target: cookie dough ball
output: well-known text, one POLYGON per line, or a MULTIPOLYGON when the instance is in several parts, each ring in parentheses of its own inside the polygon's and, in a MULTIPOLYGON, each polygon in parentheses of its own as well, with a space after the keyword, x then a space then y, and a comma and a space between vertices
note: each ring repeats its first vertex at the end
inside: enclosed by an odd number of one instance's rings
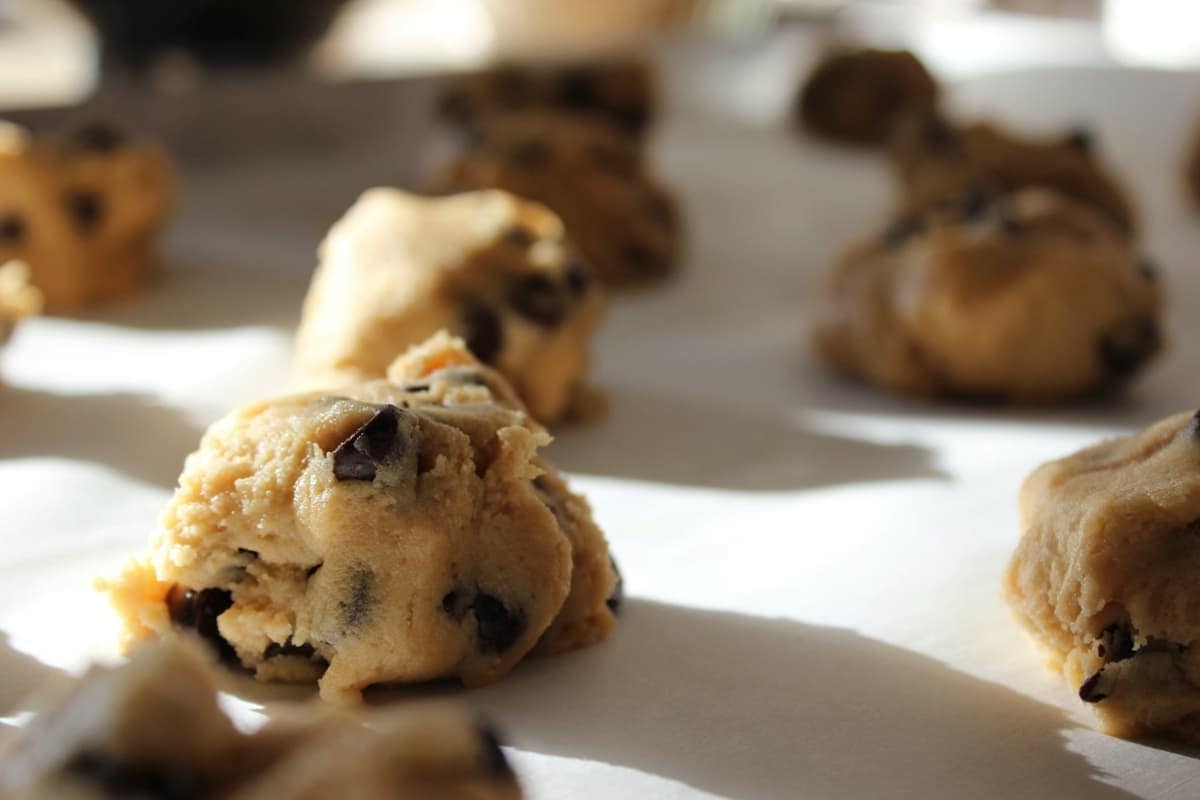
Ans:
POLYGON ((1124 232, 1133 233, 1136 227, 1135 212, 1125 190, 1098 157, 1093 135, 1082 128, 1057 137, 1025 138, 984 121, 955 127, 933 114, 907 118, 897 131, 891 153, 894 169, 902 187, 904 205, 911 211, 926 209, 953 198, 972 187, 993 192, 1009 192, 1032 187, 1049 188, 1100 211, 1124 232))
POLYGON ((1018 620, 1051 657, 1053 663, 1084 702, 1092 704, 1103 731, 1120 736, 1164 733, 1200 742, 1200 545, 1200 415, 1187 412, 1165 419, 1137 435, 1106 442, 1041 467, 1026 480, 1021 492, 1021 539, 1004 578, 1004 593, 1018 620))
POLYGON ((863 49, 835 53, 817 64, 802 86, 796 102, 796 114, 800 122, 815 134, 831 140, 857 145, 879 145, 886 141, 898 121, 908 113, 933 111, 938 101, 940 91, 936 82, 920 61, 909 51, 863 49))
POLYGON ((563 219, 569 234, 605 284, 614 288, 641 285, 661 280, 674 269, 679 249, 679 219, 673 199, 649 174, 639 147, 609 127, 551 114, 516 114, 490 118, 481 127, 480 141, 452 158, 444 172, 444 183, 453 190, 499 188, 546 205, 563 219))
POLYGON ((587 373, 589 340, 603 316, 604 298, 587 265, 572 252, 559 219, 545 208, 500 191, 486 191, 441 198, 425 198, 390 189, 370 189, 332 229, 321 248, 321 261, 306 299, 296 344, 296 371, 305 385, 335 386, 346 381, 381 376, 399 353, 444 328, 461 335, 477 358, 495 367, 508 379, 536 418, 549 424, 579 410, 589 396, 582 385, 587 373))
POLYGON ((172 188, 171 168, 165 154, 153 145, 131 142, 114 129, 92 124, 64 137, 35 139, 9 131, 0 138, 0 263, 17 258, 30 266, 32 283, 43 293, 48 312, 71 312, 137 292, 157 264, 156 237, 166 221, 171 204, 172 188))
POLYGON ((537 451, 551 439, 524 411, 501 376, 478 363, 461 343, 443 333, 397 360, 386 379, 342 386, 334 393, 312 393, 263 402, 240 409, 213 425, 185 466, 177 492, 164 513, 147 562, 132 562, 121 577, 105 586, 125 622, 129 640, 190 627, 265 681, 307 682, 319 679, 321 696, 328 701, 353 705, 367 686, 456 677, 469 686, 496 681, 529 652, 554 653, 602 640, 616 622, 609 602, 617 581, 605 541, 583 499, 571 493, 537 451))
POLYGON ((115 668, 94 667, 64 696, 29 723, 0 765, 0 794, 12 800, 94 800, 136 798, 186 798, 190 800, 314 800, 354 786, 353 796, 362 800, 409 798, 508 800, 521 797, 519 786, 492 731, 452 709, 428 705, 367 716, 370 728, 347 716, 326 712, 270 724, 253 734, 241 734, 220 709, 209 666, 201 655, 177 641, 138 650, 128 664, 115 668))
POLYGON ((21 262, 14 261, 0 266, 0 344, 7 342, 15 326, 21 319, 39 313, 43 304, 42 294, 29 284, 29 271, 27 266, 21 262))
POLYGON ((1093 210, 1047 190, 1024 190, 1003 197, 969 193, 948 209, 896 220, 884 233, 851 249, 833 268, 826 283, 815 342, 821 355, 836 368, 899 393, 1022 402, 1056 401, 1093 392, 1127 381, 1160 350, 1160 292, 1152 273, 1145 270, 1121 231, 1093 210))
POLYGON ((498 113, 541 110, 604 121, 628 136, 639 138, 646 132, 654 117, 656 92, 653 71, 647 62, 632 58, 560 64, 527 65, 505 64, 481 73, 463 76, 450 82, 440 99, 439 114, 445 121, 462 128, 469 133, 488 117, 498 113))

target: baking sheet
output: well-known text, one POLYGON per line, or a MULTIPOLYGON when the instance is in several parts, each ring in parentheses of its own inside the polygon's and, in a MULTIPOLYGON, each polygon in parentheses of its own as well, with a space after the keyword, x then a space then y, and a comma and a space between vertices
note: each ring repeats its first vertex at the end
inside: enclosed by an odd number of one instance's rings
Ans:
MULTIPOLYGON (((776 120, 789 82, 761 83, 757 77, 802 64, 803 49, 790 46, 697 59, 693 51, 667 57, 670 105, 655 142, 656 162, 684 200, 690 237, 687 263, 677 282, 618 300, 597 343, 597 381, 611 393, 612 415, 595 425, 561 431, 550 453, 588 495, 619 559, 630 597, 612 639, 586 651, 523 664, 497 685, 469 692, 449 686, 377 693, 374 702, 400 702, 416 693, 457 697, 498 720, 532 797, 920 797, 1191 798, 1200 792, 1195 750, 1105 738, 1011 622, 999 596, 999 576, 1017 538, 1015 494, 1021 478, 1038 462, 1197 404, 1200 222, 1183 204, 1177 181, 1180 153, 1200 99, 1195 76, 1099 68, 979 76, 951 87, 955 107, 1039 127, 1088 122, 1139 196, 1151 251, 1169 288, 1171 350, 1129 393, 1102 403, 1045 411, 930 405, 883 396, 827 374, 808 351, 804 335, 814 278, 839 246, 875 225, 891 191, 877 158, 798 139, 776 120)), ((253 160, 202 152, 169 244, 170 271, 137 302, 82 319, 37 319, 24 324, 3 355, 4 392, 0 397, 0 503, 5 553, 0 570, 0 718, 19 725, 27 690, 81 668, 90 657, 113 658, 115 621, 88 585, 142 547, 187 455, 207 424, 238 403, 280 391, 287 381, 291 333, 322 230, 362 186, 409 179, 412 123, 371 103, 346 101, 337 136, 362 130, 362 145, 272 154, 267 137, 253 160)), ((230 705, 247 724, 313 692, 226 676, 230 705)))

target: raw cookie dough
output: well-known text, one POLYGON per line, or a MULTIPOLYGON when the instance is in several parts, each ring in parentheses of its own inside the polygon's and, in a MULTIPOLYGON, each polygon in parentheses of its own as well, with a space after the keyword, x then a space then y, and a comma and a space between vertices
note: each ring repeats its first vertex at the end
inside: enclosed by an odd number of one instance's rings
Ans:
POLYGON ((940 92, 936 82, 923 65, 911 52, 866 49, 837 52, 817 64, 801 88, 795 107, 797 118, 812 132, 827 139, 858 145, 877 145, 885 142, 900 119, 907 113, 932 111, 937 104, 940 92))
POLYGON ((574 256, 559 219, 545 208, 500 191, 486 191, 441 198, 424 198, 391 189, 370 189, 332 229, 321 247, 321 261, 306 299, 296 345, 296 371, 305 386, 333 386, 352 380, 382 376, 396 356, 444 327, 460 334, 478 359, 495 367, 509 380, 537 420, 552 424, 586 404, 589 394, 582 386, 587 371, 589 339, 603 317, 604 297, 585 262, 574 256))
POLYGON ((551 439, 525 412, 501 376, 478 363, 460 342, 442 333, 396 360, 387 379, 347 385, 332 393, 313 393, 257 403, 234 412, 211 427, 188 462, 152 541, 150 561, 132 561, 120 577, 103 585, 123 619, 128 640, 190 627, 265 681, 308 682, 319 679, 322 698, 353 705, 367 686, 456 677, 469 686, 494 682, 531 651, 549 655, 604 639, 616 620, 608 603, 618 582, 605 541, 583 499, 573 494, 536 451, 551 439))
POLYGON ((882 234, 853 248, 836 263, 825 284, 814 340, 821 355, 838 369, 899 393, 1026 402, 1062 400, 1117 385, 1137 373, 1160 349, 1160 299, 1154 274, 1137 258, 1121 231, 1092 209, 1047 190, 1031 189, 1000 197, 970 192, 943 210, 898 219, 882 234))
POLYGON ((7 342, 16 324, 23 318, 39 313, 43 304, 42 294, 29 284, 29 269, 23 262, 13 261, 0 266, 0 344, 7 342))
POLYGON ((72 311, 136 293, 157 264, 156 237, 169 215, 172 193, 171 167, 164 153, 153 145, 131 142, 114 129, 91 124, 65 136, 32 139, 14 126, 0 127, 0 264, 15 258, 29 264, 32 283, 43 293, 47 311, 55 313, 72 311))
POLYGON ((1136 231, 1135 213, 1126 191, 1097 156, 1093 134, 1080 128, 1058 137, 1024 138, 990 123, 978 122, 956 127, 934 115, 914 115, 898 128, 891 152, 894 170, 902 186, 902 204, 912 212, 925 209, 950 199, 973 187, 992 192, 1008 192, 1029 187, 1047 187, 1099 210, 1127 234, 1136 231))
POLYGON ((626 134, 636 138, 644 134, 653 120, 656 93, 653 73, 649 63, 631 58, 563 64, 527 65, 507 64, 479 73, 464 76, 451 81, 440 99, 439 112, 443 119, 464 129, 468 136, 482 120, 496 113, 541 110, 604 121, 626 134))
POLYGON ((193 649, 174 642, 140 649, 128 664, 115 668, 93 667, 63 698, 33 719, 0 762, 0 795, 11 800, 123 800, 150 798, 169 800, 309 800, 345 795, 361 800, 515 800, 522 793, 492 730, 451 709, 424 705, 355 718, 326 710, 268 724, 252 735, 239 732, 219 707, 209 665, 193 649))
POLYGON ((639 147, 609 127, 559 115, 528 113, 489 117, 480 127, 480 140, 451 159, 444 172, 443 181, 451 190, 498 188, 544 204, 561 217, 570 236, 606 285, 619 288, 662 280, 674 269, 679 249, 679 218, 673 199, 649 174, 639 147))
POLYGON ((1094 708, 1102 730, 1123 737, 1161 732, 1200 743, 1200 415, 1187 412, 1166 419, 1134 436, 1106 442, 1038 468, 1021 489, 1021 540, 1004 578, 1004 592, 1019 622, 1049 654, 1071 688, 1094 708))

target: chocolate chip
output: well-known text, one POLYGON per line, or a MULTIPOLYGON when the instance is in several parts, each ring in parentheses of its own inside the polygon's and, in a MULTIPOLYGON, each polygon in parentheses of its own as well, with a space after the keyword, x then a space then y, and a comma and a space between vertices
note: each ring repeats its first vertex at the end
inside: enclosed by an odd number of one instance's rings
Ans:
POLYGON ((607 607, 616 615, 624 601, 624 584, 623 577, 614 559, 610 555, 610 565, 617 578, 612 592, 605 602, 607 607))
POLYGON ((407 382, 402 386, 403 391, 410 393, 425 393, 431 391, 431 385, 427 382, 419 381, 417 382, 407 382))
POLYGON ((219 616, 231 607, 233 603, 230 590, 209 588, 196 591, 176 584, 169 590, 166 600, 170 619, 176 626, 195 630, 201 638, 212 643, 223 661, 236 663, 238 659, 232 646, 221 636, 217 620, 219 616))
POLYGON ((1114 624, 1104 629, 1100 638, 1101 642, 1098 648, 1099 654, 1109 662, 1119 662, 1134 656, 1134 644, 1132 632, 1128 625, 1114 624))
POLYGON ((269 659, 282 656, 296 656, 315 661, 325 660, 319 656, 312 645, 307 643, 295 646, 290 635, 284 643, 270 642, 263 652, 263 659, 269 659))
POLYGON ((507 229, 503 235, 503 239, 507 242, 515 246, 523 248, 527 248, 535 243, 536 237, 526 229, 519 226, 514 226, 507 229))
POLYGON ((1092 150, 1094 146, 1094 136, 1090 130, 1082 127, 1076 127, 1070 131, 1063 141, 1066 146, 1085 154, 1089 154, 1092 150))
POLYGON ((528 169, 545 166, 550 160, 551 152, 549 147, 544 141, 534 138, 526 138, 518 141, 511 146, 508 152, 508 159, 515 166, 528 169))
POLYGON ((567 265, 565 271, 566 284, 570 292, 575 296, 580 296, 584 294, 592 284, 592 278, 589 270, 580 260, 571 260, 567 265))
POLYGON ((517 313, 533 322, 545 327, 553 327, 561 323, 566 315, 566 305, 558 285, 547 276, 540 274, 531 274, 510 285, 507 295, 507 302, 517 313))
POLYGON ((460 594, 457 590, 452 590, 445 594, 442 600, 442 608, 444 612, 457 618, 461 616, 460 601, 460 594))
POLYGON ((896 247, 913 237, 922 233, 926 227, 925 221, 919 215, 907 215, 896 220, 886 229, 883 235, 883 243, 889 247, 896 247))
POLYGON ((105 797, 122 798, 138 798, 142 800, 198 800, 206 795, 209 787, 199 775, 186 773, 168 765, 148 764, 135 764, 118 761, 104 754, 91 751, 85 751, 78 754, 65 765, 66 772, 80 779, 98 785, 105 797))
POLYGON ((371 615, 372 609, 375 602, 375 577, 373 572, 365 566, 359 566, 352 570, 349 576, 350 591, 344 600, 339 601, 339 608, 343 627, 348 630, 361 627, 371 615))
POLYGON ((468 348, 480 361, 490 364, 494 363, 503 346, 503 333, 500 321, 496 314, 486 307, 472 303, 464 306, 461 322, 463 329, 463 337, 468 348))
POLYGON ((511 778, 514 773, 500 745, 500 739, 493 727, 487 723, 478 723, 476 730, 482 746, 483 760, 483 770, 486 775, 499 778, 511 778))
POLYGON ((315 565, 311 567, 306 570, 306 579, 310 579, 320 570, 323 565, 323 562, 315 565))
POLYGON ((1095 703, 1104 700, 1108 695, 1098 690, 1102 672, 1097 672, 1084 681, 1079 690, 1079 696, 1082 701, 1089 703, 1095 703))
POLYGON ((125 134, 114 126, 100 122, 89 122, 75 129, 69 137, 70 144, 81 150, 98 153, 110 153, 124 146, 127 140, 125 134))
POLYGON ((1161 337, 1158 326, 1154 319, 1147 317, 1138 317, 1125 320, 1115 326, 1102 336, 1098 343, 1098 355, 1105 368, 1114 376, 1120 378, 1128 377, 1137 371, 1158 351, 1161 341, 1161 337))
POLYGON ((100 224, 103 214, 103 203, 98 194, 85 190, 76 190, 67 195, 68 210, 79 230, 85 233, 91 232, 100 224))
POLYGON ((25 235, 26 227, 23 218, 16 214, 10 214, 0 218, 0 245, 16 245, 20 244, 25 235))
POLYGON ((503 602, 491 595, 481 591, 476 596, 471 606, 477 622, 477 640, 480 651, 501 653, 508 649, 520 636, 524 628, 524 621, 519 612, 510 611, 503 602))
POLYGON ((335 477, 338 481, 352 480, 371 481, 375 479, 379 467, 395 462, 402 458, 408 445, 402 436, 398 435, 400 417, 404 412, 392 404, 380 409, 365 423, 357 429, 333 451, 333 469, 335 477))

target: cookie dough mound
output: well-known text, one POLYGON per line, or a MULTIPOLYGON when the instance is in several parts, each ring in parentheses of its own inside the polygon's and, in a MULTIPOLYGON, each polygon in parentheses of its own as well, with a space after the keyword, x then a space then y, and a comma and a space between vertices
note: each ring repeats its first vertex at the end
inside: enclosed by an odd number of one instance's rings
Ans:
POLYGON ((444 120, 465 130, 468 135, 487 117, 499 113, 542 110, 589 119, 601 120, 633 138, 642 137, 654 119, 656 93, 655 80, 650 64, 632 57, 607 60, 559 64, 505 64, 481 73, 463 76, 450 82, 440 99, 439 112, 444 120))
POLYGON ((814 338, 819 352, 831 365, 891 390, 907 394, 1031 402, 1062 400, 1115 386, 1134 376, 1160 349, 1160 300, 1153 274, 1144 270, 1121 231, 1090 208, 1046 190, 1025 190, 1001 197, 969 192, 944 210, 898 219, 882 234, 850 250, 828 275, 814 338))
POLYGON ((891 154, 894 169, 903 189, 903 204, 911 211, 919 211, 953 199, 969 188, 1002 193, 1033 187, 1049 188, 1100 211, 1124 232, 1133 233, 1136 228, 1135 212, 1124 188, 1097 156, 1093 135, 1083 128, 1058 137, 1024 138, 984 121, 956 127, 933 115, 915 115, 898 128, 891 154))
POLYGON ((444 328, 462 335, 475 355, 505 375, 537 419, 550 424, 575 411, 588 394, 582 385, 587 372, 589 339, 603 317, 604 297, 586 264, 574 255, 558 218, 543 207, 500 191, 470 193, 444 198, 425 198, 390 189, 370 189, 332 229, 321 248, 321 261, 306 299, 296 344, 296 371, 305 385, 335 386, 346 381, 381 376, 399 353, 444 328))
POLYGON ((32 283, 43 293, 47 312, 69 312, 136 293, 157 264, 155 238, 169 215, 172 193, 171 167, 164 153, 153 145, 132 142, 113 129, 92 124, 65 136, 34 140, 13 127, 0 132, 0 263, 18 259, 29 265, 32 283))
POLYGON ((263 681, 319 682, 323 699, 353 705, 372 684, 417 682, 456 677, 469 686, 495 681, 532 650, 550 654, 592 643, 606 636, 616 620, 608 604, 617 580, 603 535, 593 523, 585 501, 574 495, 536 451, 551 439, 525 412, 500 375, 476 362, 460 341, 441 334, 402 357, 389 371, 389 379, 341 386, 336 393, 312 393, 258 403, 234 412, 211 427, 186 465, 151 545, 150 561, 130 563, 121 577, 105 585, 132 641, 178 628, 192 628, 263 681))
POLYGON ((885 142, 900 119, 909 113, 933 111, 938 101, 940 91, 936 81, 912 52, 865 49, 837 52, 817 64, 801 88, 796 103, 796 115, 800 122, 817 135, 831 140, 857 145, 878 145, 885 142))
POLYGON ((189 800, 303 800, 331 796, 353 785, 353 796, 362 800, 409 798, 504 800, 521 797, 519 786, 492 731, 451 709, 432 706, 370 715, 368 728, 361 721, 327 711, 284 722, 272 722, 254 734, 241 734, 219 708, 209 665, 192 649, 175 642, 141 649, 121 668, 92 668, 65 697, 32 720, 3 759, 0 769, 0 795, 13 800, 94 800, 132 798, 185 798, 189 800))
POLYGON ((22 319, 40 312, 43 305, 43 298, 41 293, 29 284, 29 268, 21 262, 14 261, 0 266, 0 344, 7 342, 16 324, 22 319))
POLYGON ((445 168, 444 181, 452 190, 499 188, 544 204, 561 217, 570 236, 606 285, 620 288, 662 280, 674 269, 679 249, 679 218, 673 199, 649 174, 639 147, 609 127, 558 115, 529 113, 490 117, 481 125, 479 143, 460 151, 445 168))
POLYGON ((1004 592, 1019 622, 1047 652, 1072 689, 1093 706, 1102 729, 1119 737, 1163 732, 1195 742, 1200 741, 1200 415, 1187 412, 1166 419, 1134 436, 1107 442, 1038 468, 1026 481, 1021 492, 1022 537, 1004 578, 1004 592))

